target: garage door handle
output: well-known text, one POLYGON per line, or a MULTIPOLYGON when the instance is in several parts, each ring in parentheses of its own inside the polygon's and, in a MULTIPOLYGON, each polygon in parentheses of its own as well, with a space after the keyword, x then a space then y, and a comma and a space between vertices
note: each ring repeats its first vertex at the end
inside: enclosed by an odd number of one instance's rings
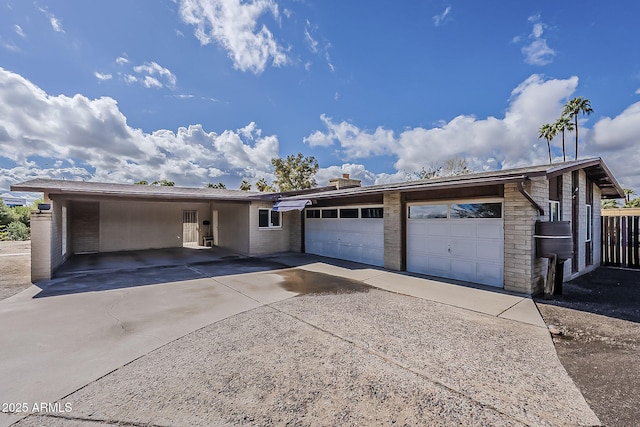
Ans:
POLYGON ((451 248, 448 248, 448 252, 451 253, 451 248))

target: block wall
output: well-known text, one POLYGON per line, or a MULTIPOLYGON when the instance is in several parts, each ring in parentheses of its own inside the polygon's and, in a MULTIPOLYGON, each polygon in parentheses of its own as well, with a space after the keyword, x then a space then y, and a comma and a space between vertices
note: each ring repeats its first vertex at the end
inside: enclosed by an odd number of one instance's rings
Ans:
POLYGON ((403 250, 404 231, 402 226, 404 219, 404 211, 402 203, 402 198, 400 192, 384 193, 383 205, 384 213, 384 267, 393 270, 402 270, 403 250))
MULTIPOLYGON (((529 294, 539 293, 543 288, 547 263, 546 259, 535 257, 535 244, 534 233, 536 220, 544 218, 519 191, 516 184, 505 184, 504 189, 504 288, 511 291, 529 294)), ((548 206, 549 188, 547 180, 527 181, 523 187, 545 211, 545 216, 548 215, 548 206)))
MULTIPOLYGON (((290 220, 292 212, 286 212, 281 215, 282 226, 278 228, 259 228, 258 213, 259 209, 269 209, 273 208, 273 202, 252 202, 249 211, 249 249, 248 253, 252 255, 257 255, 281 252, 289 251, 290 247, 290 220)), ((300 214, 296 210, 294 214, 300 214)))

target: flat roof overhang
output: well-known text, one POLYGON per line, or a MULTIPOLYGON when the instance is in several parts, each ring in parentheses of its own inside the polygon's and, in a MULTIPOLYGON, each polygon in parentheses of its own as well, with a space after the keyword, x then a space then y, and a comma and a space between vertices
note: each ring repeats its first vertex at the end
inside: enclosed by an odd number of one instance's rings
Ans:
POLYGON ((46 193, 51 199, 88 200, 135 200, 139 201, 188 202, 247 202, 263 200, 269 201, 277 198, 276 193, 265 193, 249 192, 238 190, 224 190, 205 188, 170 187, 129 184, 117 184, 93 182, 49 180, 38 179, 11 186, 11 191, 36 192, 46 193))

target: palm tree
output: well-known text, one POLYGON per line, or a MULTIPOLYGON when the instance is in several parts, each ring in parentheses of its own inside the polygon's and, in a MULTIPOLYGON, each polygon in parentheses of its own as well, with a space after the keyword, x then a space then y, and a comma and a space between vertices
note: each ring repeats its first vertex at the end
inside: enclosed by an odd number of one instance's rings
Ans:
POLYGON ((240 190, 245 191, 250 191, 252 186, 251 185, 249 181, 245 178, 244 177, 240 184, 240 190))
POLYGON ((580 97, 576 97, 568 101, 564 108, 562 115, 569 117, 573 116, 574 120, 575 131, 576 139, 575 158, 577 161, 578 155, 578 114, 582 113, 587 115, 591 114, 593 110, 588 99, 580 97))
POLYGON ((543 138, 547 141, 549 157, 550 164, 552 163, 552 159, 550 146, 550 142, 556 134, 556 129, 554 125, 546 123, 540 127, 539 132, 538 138, 543 138))
POLYGON ((571 132, 575 130, 574 125, 571 121, 569 117, 562 115, 554 124, 556 133, 562 132, 562 142, 563 162, 566 162, 565 141, 565 131, 571 132))

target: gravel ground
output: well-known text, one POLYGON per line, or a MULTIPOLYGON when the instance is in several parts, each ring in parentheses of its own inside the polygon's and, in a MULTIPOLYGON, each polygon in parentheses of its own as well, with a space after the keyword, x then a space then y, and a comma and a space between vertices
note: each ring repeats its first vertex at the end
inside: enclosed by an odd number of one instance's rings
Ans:
POLYGON ((31 286, 30 277, 30 255, 31 241, 0 241, 0 300, 7 298, 14 295, 31 286))
POLYGON ((640 271, 609 268, 602 268, 563 285, 563 294, 550 301, 540 300, 536 301, 546 323, 555 326, 561 334, 554 337, 557 352, 561 362, 580 389, 591 407, 606 426, 638 426, 640 418, 640 370, 637 365, 640 360, 640 271))
POLYGON ((30 416, 16 425, 24 426, 145 425, 262 425, 463 425, 518 426, 595 425, 599 423, 558 361, 552 345, 540 346, 540 340, 550 340, 545 329, 471 312, 453 307, 365 287, 355 291, 304 295, 237 315, 206 327, 169 344, 117 370, 63 399, 73 407, 72 412, 54 416, 30 416))

